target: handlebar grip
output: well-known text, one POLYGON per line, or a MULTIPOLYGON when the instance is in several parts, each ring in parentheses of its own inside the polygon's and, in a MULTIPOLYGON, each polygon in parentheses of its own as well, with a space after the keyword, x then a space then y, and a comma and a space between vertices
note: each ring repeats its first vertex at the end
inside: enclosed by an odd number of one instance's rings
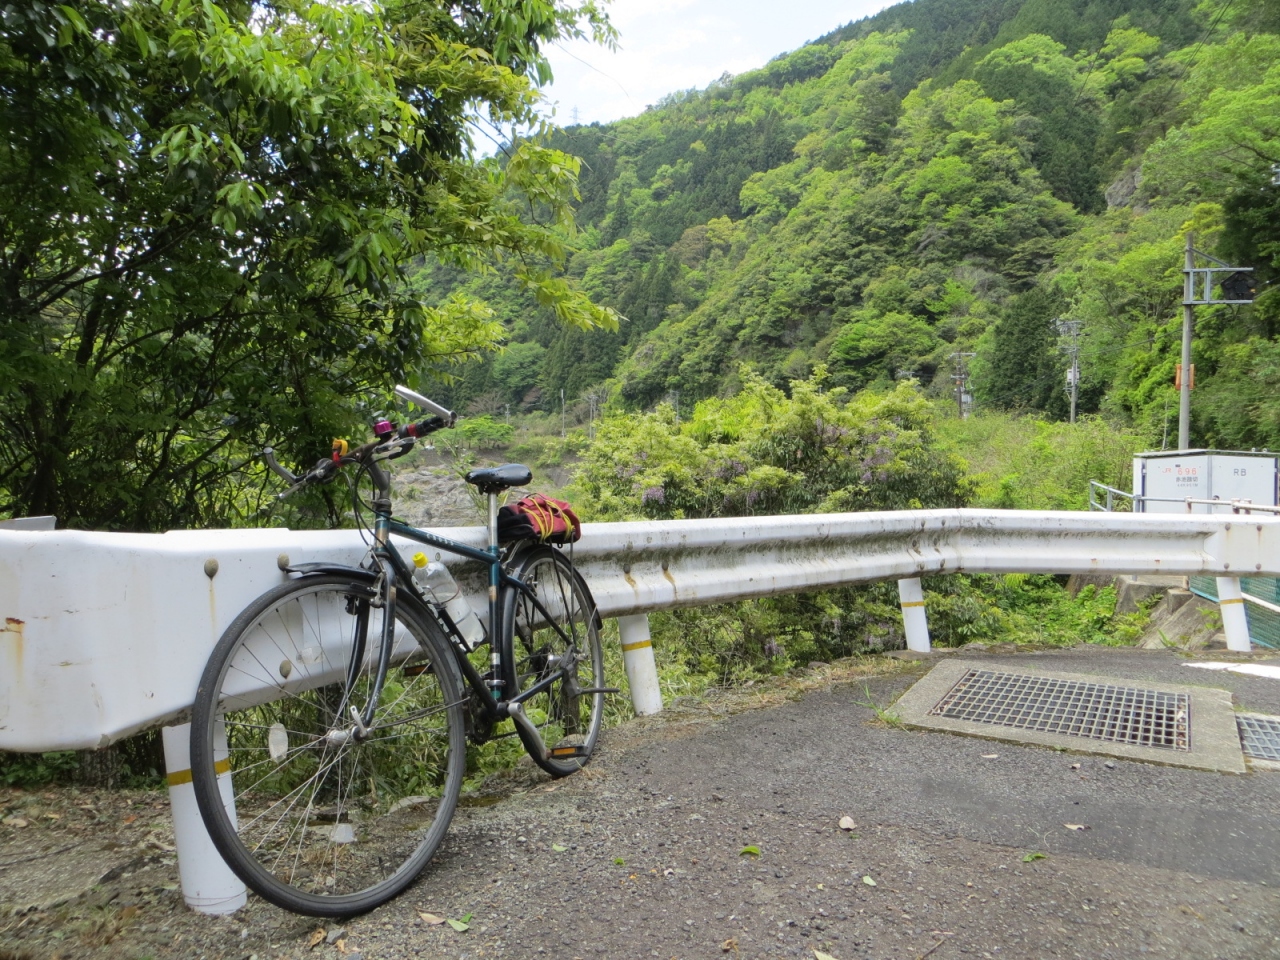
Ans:
POLYGON ((274 456, 274 449, 269 446, 263 449, 262 454, 264 461, 271 470, 287 482, 291 484, 297 483, 299 478, 278 463, 274 456))
POLYGON ((421 408, 431 412, 444 421, 444 426, 453 426, 456 420, 455 413, 403 385, 396 385, 394 389, 397 396, 415 404, 421 408))
POLYGON ((441 417, 432 417, 415 423, 411 423, 399 428, 396 434, 400 439, 409 438, 419 439, 433 432, 447 426, 447 422, 441 417))

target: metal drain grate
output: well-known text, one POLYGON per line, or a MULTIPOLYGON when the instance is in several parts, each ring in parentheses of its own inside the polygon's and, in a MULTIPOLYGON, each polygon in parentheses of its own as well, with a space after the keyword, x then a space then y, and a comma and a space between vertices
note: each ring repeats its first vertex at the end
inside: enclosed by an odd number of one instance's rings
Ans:
POLYGON ((1141 746, 1189 751, 1190 699, 1187 695, 1135 688, 975 669, 968 671, 928 713, 948 718, 1141 746))
POLYGON ((1242 748, 1245 755, 1255 759, 1267 760, 1280 762, 1280 717, 1275 717, 1245 714, 1237 714, 1236 719, 1242 748))

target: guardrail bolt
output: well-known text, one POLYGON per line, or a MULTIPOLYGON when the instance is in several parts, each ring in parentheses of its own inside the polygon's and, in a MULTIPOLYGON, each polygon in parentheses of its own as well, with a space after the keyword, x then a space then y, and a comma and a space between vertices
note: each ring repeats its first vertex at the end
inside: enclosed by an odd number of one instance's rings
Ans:
POLYGON ((219 562, 215 558, 211 558, 205 561, 203 568, 205 575, 212 580, 217 574, 219 570, 219 562))

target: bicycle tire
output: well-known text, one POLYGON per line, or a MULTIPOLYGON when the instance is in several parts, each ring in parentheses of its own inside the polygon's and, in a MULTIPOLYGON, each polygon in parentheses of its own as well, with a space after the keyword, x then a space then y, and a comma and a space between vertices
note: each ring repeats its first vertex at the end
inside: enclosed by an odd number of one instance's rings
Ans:
POLYGON ((507 698, 513 697, 551 675, 568 655, 574 657, 568 675, 523 703, 524 712, 537 728, 536 736, 520 724, 515 725, 530 758, 554 777, 564 777, 584 767, 594 751, 603 719, 604 662, 601 650, 599 616, 588 588, 561 551, 548 546, 535 546, 516 556, 512 565, 518 579, 531 589, 568 638, 568 644, 526 595, 513 585, 504 590, 503 625, 503 658, 507 698), (548 753, 558 749, 565 753, 572 747, 574 755, 557 757, 548 753))
POLYGON ((364 709, 381 639, 381 613, 372 576, 353 573, 306 576, 269 590, 238 615, 219 640, 202 676, 193 707, 191 755, 193 784, 199 808, 213 842, 231 869, 262 898, 289 911, 319 917, 346 917, 366 912, 400 894, 421 873, 443 839, 455 809, 465 770, 464 701, 452 649, 431 614, 400 592, 392 663, 367 740, 356 736, 350 708, 364 709), (352 655, 362 630, 368 639, 355 670, 352 655), (234 800, 234 817, 227 811, 227 798, 234 800))

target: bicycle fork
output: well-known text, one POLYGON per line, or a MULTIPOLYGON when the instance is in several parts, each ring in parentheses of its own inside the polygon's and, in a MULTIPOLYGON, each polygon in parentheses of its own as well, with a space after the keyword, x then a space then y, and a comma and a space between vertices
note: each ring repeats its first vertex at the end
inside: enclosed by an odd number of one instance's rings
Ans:
MULTIPOLYGON (((334 727, 325 738, 331 742, 342 741, 353 737, 358 740, 366 740, 375 728, 374 718, 385 682, 396 641, 395 631, 397 598, 396 570, 393 564, 380 555, 375 547, 374 559, 379 564, 383 587, 372 599, 364 602, 364 608, 357 617, 348 666, 343 701, 334 717, 334 727), (382 598, 382 613, 381 636, 375 673, 363 711, 350 699, 367 654, 370 608, 375 605, 377 596, 382 598), (338 725, 343 719, 344 711, 349 717, 353 726, 344 729, 338 725)), ((389 516, 379 509, 374 530, 376 545, 385 546, 389 535, 389 516)))

